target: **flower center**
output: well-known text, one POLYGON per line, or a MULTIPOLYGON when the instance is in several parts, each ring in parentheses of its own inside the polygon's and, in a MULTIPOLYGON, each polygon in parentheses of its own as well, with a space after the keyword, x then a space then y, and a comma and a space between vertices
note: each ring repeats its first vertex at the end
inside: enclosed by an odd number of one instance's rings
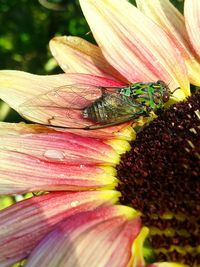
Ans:
POLYGON ((120 182, 118 189, 122 194, 121 202, 134 208, 142 212, 143 223, 150 228, 149 240, 154 250, 156 261, 176 261, 194 266, 199 266, 200 262, 200 187, 199 170, 200 152, 199 123, 200 115, 199 111, 200 103, 200 93, 192 95, 187 101, 178 103, 172 106, 167 110, 159 115, 157 119, 152 122, 140 132, 138 134, 136 139, 132 144, 132 149, 122 156, 121 163, 117 166, 118 176, 120 182))

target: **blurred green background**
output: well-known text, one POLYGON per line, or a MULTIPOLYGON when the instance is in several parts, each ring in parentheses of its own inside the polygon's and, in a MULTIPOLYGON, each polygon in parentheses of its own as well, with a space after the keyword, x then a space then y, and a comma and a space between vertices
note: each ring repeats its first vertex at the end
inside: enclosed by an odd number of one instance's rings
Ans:
MULTIPOLYGON (((4 0, 0 0, 0 23, 1 27, 0 38, 0 69, 13 69, 22 70, 38 74, 45 74, 57 71, 48 67, 48 62, 51 57, 48 47, 48 43, 51 38, 56 35, 73 35, 84 36, 89 29, 81 11, 78 1, 74 0, 66 0, 54 1, 54 5, 49 6, 54 9, 45 8, 38 0, 31 1, 25 0, 14 0, 10 1, 4 0)), ((42 1, 46 3, 53 3, 52 1, 42 1)))

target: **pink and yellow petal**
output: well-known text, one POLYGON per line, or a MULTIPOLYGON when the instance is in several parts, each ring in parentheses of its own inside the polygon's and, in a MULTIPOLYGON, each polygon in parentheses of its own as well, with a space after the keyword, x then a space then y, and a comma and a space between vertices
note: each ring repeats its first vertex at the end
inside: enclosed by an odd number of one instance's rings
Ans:
MULTIPOLYGON (((136 0, 138 9, 155 22, 167 32, 169 36, 173 39, 181 53, 185 61, 188 71, 189 78, 191 83, 196 85, 200 85, 200 75, 199 77, 200 69, 200 62, 195 56, 191 47, 190 43, 186 29, 185 21, 183 16, 172 4, 169 0, 156 0, 152 1, 136 0)), ((189 1, 190 3, 193 1, 189 1)))
MULTIPOLYGON (((81 111, 73 110, 72 106, 76 104, 81 106, 81 100, 83 101, 84 97, 79 97, 79 102, 76 102, 74 97, 73 102, 71 101, 72 93, 71 87, 78 89, 76 83, 81 84, 81 90, 85 89, 89 90, 91 88, 99 92, 101 91, 94 86, 120 86, 122 83, 102 77, 86 74, 65 74, 45 76, 40 76, 18 71, 0 71, 0 98, 7 103, 24 117, 32 121, 44 124, 51 124, 69 127, 76 127, 73 125, 80 122, 83 127, 86 120, 83 120, 83 118, 81 111), (66 109, 67 105, 71 108, 66 109)), ((92 95, 94 98, 94 93, 92 95)), ((89 122, 86 122, 87 125, 89 122)))
POLYGON ((184 13, 187 31, 190 39, 190 41, 198 57, 198 58, 200 62, 200 30, 199 32, 200 26, 200 1, 198 0, 185 0, 184 7, 184 13))
POLYGON ((141 225, 140 219, 135 211, 127 207, 120 206, 114 205, 116 206, 104 206, 90 212, 84 212, 73 216, 60 224, 36 247, 28 260, 27 265, 32 267, 37 266, 60 266, 99 266, 126 267, 131 255, 131 246, 140 231, 141 225))
POLYGON ((53 38, 50 42, 50 48, 53 55, 56 59, 58 63, 65 73, 82 73, 91 74, 112 79, 120 80, 125 83, 128 81, 123 77, 107 62, 102 53, 99 47, 95 45, 90 43, 82 38, 70 36, 63 36, 61 37, 57 37, 53 38))
POLYGON ((136 8, 127 1, 121 0, 112 1, 112 0, 97 1, 89 0, 81 0, 80 3, 84 13, 96 40, 108 62, 113 66, 124 76, 131 82, 140 81, 155 81, 159 79, 163 80, 167 83, 169 83, 172 90, 180 86, 184 93, 182 93, 182 97, 189 94, 189 84, 186 72, 186 68, 183 59, 169 35, 151 20, 145 16, 136 8))
MULTIPOLYGON (((131 141, 135 139, 136 135, 136 133, 131 125, 132 125, 132 122, 129 122, 110 127, 107 127, 90 131, 89 134, 90 137, 99 138, 106 141, 106 140, 110 140, 117 139, 131 141)), ((73 132, 78 134, 82 136, 88 136, 88 131, 73 129, 73 132)), ((71 133, 71 130, 69 130, 65 129, 64 131, 70 131, 71 133)), ((62 130, 64 130, 63 129, 59 129, 62 130)))
POLYGON ((36 75, 20 71, 8 70, 0 70, 0 99, 7 103, 14 109, 18 112, 18 107, 29 99, 34 97, 38 95, 45 94, 49 90, 60 86, 67 83, 67 76, 64 74, 45 76, 36 75))
MULTIPOLYGON (((1 194, 7 194, 20 193, 28 191, 45 191, 68 190, 83 190, 99 188, 113 188, 117 185, 116 172, 113 167, 120 161, 119 151, 116 151, 113 144, 109 145, 104 140, 83 136, 68 132, 60 132, 46 127, 31 125, 18 124, 15 129, 15 123, 12 128, 9 123, 0 123, 0 137, 0 169, 1 177, 0 181, 1 187, 1 194)), ((127 141, 123 140, 116 140, 116 149, 121 150, 129 148, 127 141)))
POLYGON ((0 145, 1 149, 23 153, 37 158, 43 160, 47 160, 51 162, 74 164, 100 164, 102 165, 107 164, 114 165, 119 163, 119 155, 112 147, 99 138, 84 136, 67 131, 59 131, 49 127, 27 124, 13 124, 0 122, 0 145))
POLYGON ((5 209, 0 212, 0 223, 1 227, 0 236, 0 266, 9 266, 15 262, 27 257, 38 242, 48 233, 53 230, 56 224, 73 215, 85 211, 92 210, 101 205, 107 203, 115 203, 118 199, 119 193, 115 191, 90 191, 86 192, 79 192, 69 193, 65 192, 55 193, 51 193, 27 199, 5 209))
POLYGON ((0 169, 0 194, 8 195, 17 193, 20 194, 27 192, 40 191, 61 191, 82 190, 102 189, 109 188, 114 189, 118 182, 115 169, 107 166, 89 166, 81 164, 79 165, 73 165, 60 163, 54 163, 40 160, 37 158, 25 155, 21 153, 4 151, 0 150, 0 162, 1 160, 0 169))

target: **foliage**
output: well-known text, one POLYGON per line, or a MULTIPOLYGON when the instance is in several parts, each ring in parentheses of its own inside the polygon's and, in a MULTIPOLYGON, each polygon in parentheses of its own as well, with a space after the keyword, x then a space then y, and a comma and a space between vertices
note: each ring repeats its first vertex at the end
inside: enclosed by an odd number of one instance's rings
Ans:
MULTIPOLYGON (((41 5, 38 1, 18 0, 6 1, 8 0, 0 0, 0 23, 1 27, 0 42, 0 53, 1 57, 0 66, 1 69, 16 69, 30 72, 38 74, 46 74, 45 65, 51 57, 48 47, 48 43, 51 38, 56 35, 76 35, 84 37, 84 36, 89 30, 80 8, 78 1, 72 0, 65 1, 62 11, 48 9, 41 5)), ((50 68, 49 73, 54 72, 50 68)))

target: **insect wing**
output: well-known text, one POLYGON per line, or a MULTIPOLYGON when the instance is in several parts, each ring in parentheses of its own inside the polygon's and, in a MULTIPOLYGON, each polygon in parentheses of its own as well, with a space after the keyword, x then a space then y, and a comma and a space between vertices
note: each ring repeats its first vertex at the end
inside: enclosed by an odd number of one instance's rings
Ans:
POLYGON ((63 127, 70 128, 91 128, 89 127, 96 123, 86 119, 85 119, 82 112, 84 108, 90 106, 94 101, 102 96, 105 92, 110 93, 116 92, 120 88, 112 87, 108 89, 104 87, 100 87, 92 85, 78 84, 68 85, 59 87, 37 96, 28 100, 24 103, 20 105, 19 110, 20 114, 25 118, 31 121, 47 125, 63 127))
POLYGON ((127 122, 134 119, 139 117, 140 115, 144 115, 145 112, 144 107, 142 104, 135 101, 129 97, 119 94, 119 92, 115 92, 111 93, 112 89, 110 92, 109 87, 107 91, 107 88, 105 92, 104 103, 104 107, 106 107, 107 113, 108 114, 109 114, 110 119, 105 122, 101 123, 101 126, 97 126, 97 127, 93 126, 89 127, 92 129, 115 125, 127 122), (108 97, 107 98, 109 92, 110 93, 112 94, 108 97))

